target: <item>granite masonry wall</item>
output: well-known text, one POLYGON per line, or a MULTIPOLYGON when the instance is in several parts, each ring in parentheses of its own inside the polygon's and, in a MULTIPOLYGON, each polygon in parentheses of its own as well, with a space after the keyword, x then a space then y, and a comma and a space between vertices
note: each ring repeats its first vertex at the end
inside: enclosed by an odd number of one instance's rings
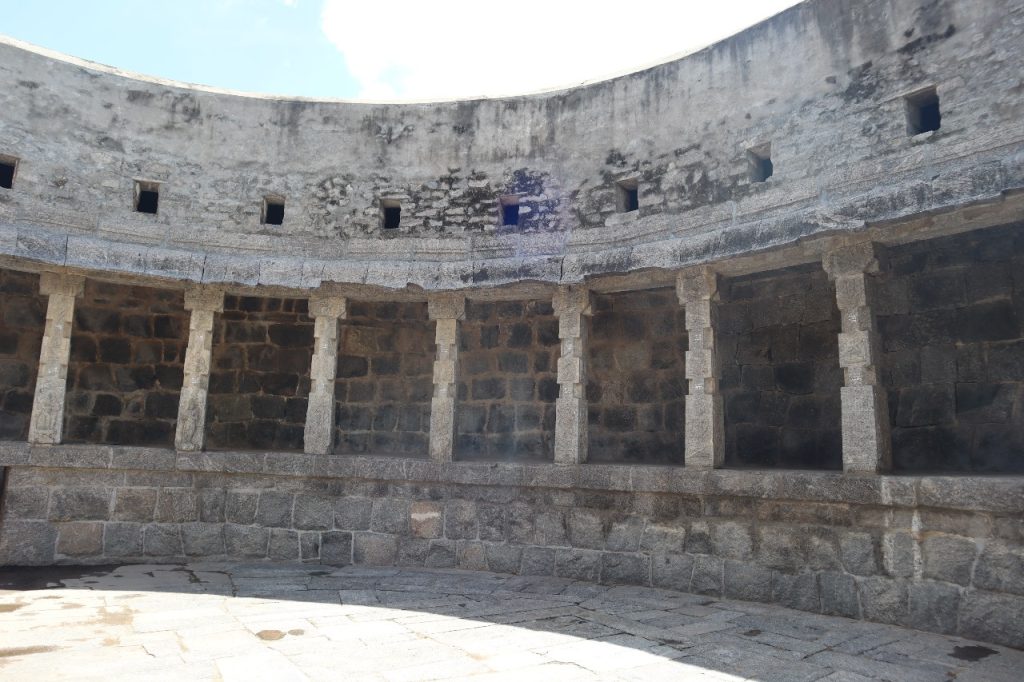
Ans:
POLYGON ((889 254, 889 266, 879 282, 883 313, 879 319, 884 347, 882 376, 889 391, 889 405, 892 428, 894 469, 901 471, 924 471, 1024 473, 1024 227, 1019 224, 981 232, 917 242, 893 248, 889 254))
POLYGON ((39 277, 33 274, 4 269, 0 269, 0 440, 23 440, 27 437, 37 375, 41 341, 43 333, 46 305, 46 298, 39 295, 39 277))
POLYGON ((682 589, 706 595, 778 603, 803 610, 899 624, 1023 647, 1024 643, 1024 496, 1020 479, 989 480, 933 477, 853 477, 824 472, 695 472, 677 468, 593 464, 571 471, 553 464, 438 463, 359 456, 321 457, 284 453, 203 453, 190 455, 161 450, 0 444, 0 463, 10 464, 0 544, 0 564, 155 562, 225 557, 322 563, 446 567, 682 589))
POLYGON ((555 404, 559 389, 556 379, 556 365, 559 354, 558 324, 550 301, 531 300, 525 301, 481 302, 467 301, 465 319, 461 326, 455 454, 457 459, 499 459, 550 460, 553 456, 555 404))
POLYGON ((426 303, 381 303, 349 301, 347 316, 340 324, 336 388, 335 452, 391 454, 426 457, 428 452, 434 352, 433 323, 429 320, 426 303))
POLYGON ((587 342, 587 392, 589 427, 588 461, 664 464, 682 464, 684 459, 685 396, 687 388, 684 369, 687 338, 683 309, 673 288, 595 295, 587 342))
POLYGON ((212 361, 209 389, 207 444, 210 448, 301 450, 309 389, 313 336, 313 321, 308 315, 307 299, 225 296, 223 313, 217 316, 214 329, 212 361))
POLYGON ((720 311, 719 358, 722 366, 721 389, 725 404, 725 457, 727 466, 842 469, 839 390, 844 380, 838 361, 838 334, 841 328, 834 287, 818 264, 731 279, 726 284, 720 311))
POLYGON ((65 422, 65 442, 73 442, 169 446, 173 444, 187 339, 188 321, 181 291, 105 283, 87 279, 83 296, 76 303, 69 362, 65 422))

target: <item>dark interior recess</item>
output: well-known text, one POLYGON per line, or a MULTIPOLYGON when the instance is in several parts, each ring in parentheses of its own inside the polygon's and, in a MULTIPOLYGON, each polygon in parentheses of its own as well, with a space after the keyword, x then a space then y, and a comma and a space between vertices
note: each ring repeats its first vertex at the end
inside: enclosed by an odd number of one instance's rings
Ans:
POLYGON ((401 212, 401 206, 383 206, 383 229, 396 229, 400 226, 401 212))
POLYGON ((143 189, 139 191, 136 207, 137 212, 151 214, 156 214, 158 210, 159 195, 158 191, 150 189, 143 189))
POLYGON ((502 204, 502 210, 503 226, 517 226, 519 222, 519 207, 518 203, 502 204))
POLYGON ((284 202, 267 202, 265 212, 265 224, 278 225, 283 224, 284 214, 284 202))
POLYGON ((939 130, 941 126, 941 117, 938 94, 932 89, 907 98, 908 134, 913 135, 939 130))
POLYGON ((15 164, 10 162, 0 162, 0 187, 12 190, 15 171, 15 164))

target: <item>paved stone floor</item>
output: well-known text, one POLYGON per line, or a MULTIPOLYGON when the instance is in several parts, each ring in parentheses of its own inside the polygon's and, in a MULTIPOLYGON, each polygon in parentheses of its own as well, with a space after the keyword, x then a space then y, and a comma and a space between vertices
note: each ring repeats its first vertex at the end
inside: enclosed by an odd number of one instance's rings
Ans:
POLYGON ((151 565, 86 568, 0 569, 0 680, 275 680, 559 680, 756 680, 853 682, 861 680, 924 681, 1019 681, 1024 679, 1024 652, 890 626, 816 615, 778 607, 640 587, 609 587, 568 580, 453 571, 256 564, 196 563, 183 566, 151 565))

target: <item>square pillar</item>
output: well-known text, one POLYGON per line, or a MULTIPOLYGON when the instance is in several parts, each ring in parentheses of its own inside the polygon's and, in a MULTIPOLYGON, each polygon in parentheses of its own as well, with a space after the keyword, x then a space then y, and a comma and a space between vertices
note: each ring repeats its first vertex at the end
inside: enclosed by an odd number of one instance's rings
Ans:
POLYGON ((304 437, 304 452, 312 454, 329 454, 333 448, 335 416, 335 384, 337 368, 339 321, 347 316, 347 299, 324 292, 317 292, 309 300, 309 314, 315 319, 314 338, 314 350, 311 362, 311 386, 308 398, 304 437))
POLYGON ((876 291, 874 275, 880 271, 884 252, 883 247, 875 243, 863 243, 840 246, 825 254, 823 261, 824 268, 835 284, 837 305, 842 319, 842 329, 838 340, 840 365, 844 374, 844 386, 840 389, 843 466, 845 472, 876 473, 888 471, 891 467, 891 440, 886 390, 881 384, 878 367, 881 351, 881 344, 876 325, 875 307, 876 291))
POLYGON ((428 300, 428 314, 430 319, 435 321, 436 358, 433 367, 433 395, 431 403, 431 416, 429 442, 430 459, 437 462, 451 462, 454 458, 454 450, 459 342, 459 322, 465 318, 465 297, 460 294, 433 294, 428 300))
POLYGON ((723 401, 719 388, 720 364, 717 351, 717 319, 720 277, 708 267, 699 267, 680 273, 677 278, 677 293, 680 303, 685 306, 685 321, 688 337, 688 349, 686 353, 685 374, 689 386, 685 401, 685 467, 695 469, 708 469, 721 467, 724 462, 724 416, 723 401))
POLYGON ((205 424, 212 349, 213 330, 215 314, 223 311, 224 293, 220 288, 197 285, 185 289, 184 308, 190 311, 189 336, 183 368, 184 377, 180 396, 175 438, 175 448, 184 451, 201 451, 205 443, 205 424))
POLYGON ((68 366, 70 355, 70 339, 72 333, 75 299, 84 293, 84 277, 43 271, 40 276, 40 293, 49 297, 40 353, 40 357, 28 438, 29 443, 57 444, 62 441, 68 366))
POLYGON ((588 413, 586 395, 586 325, 584 317, 592 314, 592 298, 589 290, 581 287, 564 287, 557 292, 553 300, 554 312, 559 321, 559 337, 561 341, 561 350, 557 368, 557 379, 560 389, 556 404, 556 417, 554 455, 555 464, 569 465, 584 463, 587 458, 588 436, 588 413))

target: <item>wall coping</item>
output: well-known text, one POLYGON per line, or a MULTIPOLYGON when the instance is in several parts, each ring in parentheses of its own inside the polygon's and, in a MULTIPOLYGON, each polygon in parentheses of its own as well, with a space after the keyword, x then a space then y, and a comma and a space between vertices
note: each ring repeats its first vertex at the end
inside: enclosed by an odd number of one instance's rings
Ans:
POLYGON ((98 445, 41 445, 10 441, 0 442, 0 466, 116 470, 130 470, 369 480, 397 483, 432 483, 489 486, 508 486, 720 497, 734 497, 910 508, 926 507, 1006 514, 1024 514, 1024 475, 874 475, 798 470, 692 470, 672 466, 592 464, 568 466, 546 463, 468 462, 439 463, 424 459, 363 455, 316 455, 292 452, 185 452, 162 448, 98 445))

